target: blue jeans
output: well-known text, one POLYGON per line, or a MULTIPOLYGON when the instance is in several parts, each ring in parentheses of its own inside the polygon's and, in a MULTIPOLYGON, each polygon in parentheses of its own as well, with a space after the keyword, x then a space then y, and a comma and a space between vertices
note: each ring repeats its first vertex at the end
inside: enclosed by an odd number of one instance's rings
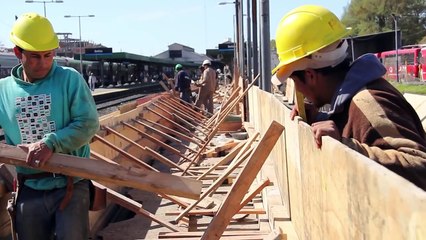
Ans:
POLYGON ((59 207, 66 193, 66 187, 50 190, 35 190, 25 186, 20 186, 16 208, 16 229, 19 240, 48 240, 52 239, 63 240, 84 240, 88 239, 89 233, 89 204, 90 200, 89 193, 89 180, 83 180, 74 184, 74 188, 72 193, 72 197, 64 209, 60 211, 59 207))

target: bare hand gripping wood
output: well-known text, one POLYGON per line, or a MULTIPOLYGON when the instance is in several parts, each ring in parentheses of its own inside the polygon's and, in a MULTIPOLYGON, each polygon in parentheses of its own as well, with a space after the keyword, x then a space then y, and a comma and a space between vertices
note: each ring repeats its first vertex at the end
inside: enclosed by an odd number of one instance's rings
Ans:
MULTIPOLYGON (((164 173, 160 173, 140 168, 125 168, 117 164, 109 163, 101 160, 77 157, 63 154, 54 154, 44 166, 36 169, 45 171, 94 180, 102 182, 112 183, 117 185, 135 188, 156 193, 161 193, 194 199, 198 199, 201 193, 202 181, 172 175, 164 173)), ((26 153, 18 147, 4 144, 0 144, 0 162, 19 166, 28 167, 25 161, 26 157, 26 153)))

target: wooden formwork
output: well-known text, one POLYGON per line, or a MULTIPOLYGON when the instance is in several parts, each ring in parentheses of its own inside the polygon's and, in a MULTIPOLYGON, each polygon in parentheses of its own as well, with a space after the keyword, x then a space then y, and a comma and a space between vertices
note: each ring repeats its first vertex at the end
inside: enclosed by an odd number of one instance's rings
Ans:
POLYGON ((310 127, 299 119, 293 121, 289 119, 290 108, 281 102, 279 97, 256 88, 252 88, 249 93, 250 125, 255 131, 263 132, 272 120, 278 121, 285 126, 285 132, 277 145, 272 151, 270 157, 274 163, 282 206, 279 206, 279 201, 273 201, 267 197, 269 204, 266 209, 273 225, 282 227, 284 232, 288 231, 287 239, 424 239, 426 235, 426 226, 422 223, 426 216, 426 193, 405 179, 366 157, 354 151, 332 138, 324 137, 321 150, 316 147, 310 127), (276 213, 277 209, 286 213, 276 213))
MULTIPOLYGON (((226 117, 234 108, 240 104, 243 97, 254 83, 255 79, 242 93, 238 87, 221 106, 217 114, 209 115, 182 103, 169 94, 159 94, 146 101, 122 106, 120 110, 100 119, 101 128, 91 142, 91 159, 84 159, 66 155, 56 154, 41 170, 71 175, 96 180, 95 185, 105 190, 110 203, 114 203, 156 223, 170 231, 158 236, 162 238, 187 237, 198 239, 217 239, 221 237, 233 239, 262 239, 270 234, 270 227, 260 227, 266 224, 257 216, 266 213, 258 194, 270 184, 268 175, 258 181, 254 181, 276 141, 280 138, 283 128, 278 122, 270 122, 267 131, 262 134, 259 144, 250 145, 258 138, 256 133, 245 143, 241 142, 227 141, 222 144, 212 146, 211 142, 218 132, 226 117), (144 204, 125 196, 122 186, 155 193, 155 197, 160 197, 164 205, 173 205, 179 211, 174 221, 169 221, 164 217, 171 215, 159 216, 146 210, 144 204), (228 154, 216 160, 212 167, 199 166, 200 160, 208 155, 221 152, 228 149, 228 154), (147 162, 159 162, 174 170, 175 176, 163 173, 147 162), (160 148, 178 158, 177 162, 158 152, 160 148), (197 221, 198 217, 212 215, 213 219, 206 218, 202 221, 197 221), (222 196, 219 202, 208 195, 222 196), (179 226, 182 221, 187 223, 187 228, 179 226), (206 186, 200 196, 201 185, 206 186), (186 163, 185 168, 177 164, 186 163), (174 144, 165 144, 166 141, 174 144)), ((24 165, 25 153, 15 147, 0 146, 0 162, 17 165, 24 165)), ((91 213, 91 228, 95 233, 103 225, 93 219, 105 221, 102 211, 91 213)))

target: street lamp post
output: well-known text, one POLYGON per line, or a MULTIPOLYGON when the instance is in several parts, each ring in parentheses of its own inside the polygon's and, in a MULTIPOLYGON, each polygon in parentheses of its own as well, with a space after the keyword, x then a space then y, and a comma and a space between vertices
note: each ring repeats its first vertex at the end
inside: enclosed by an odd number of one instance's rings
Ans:
MULTIPOLYGON (((234 40, 234 64, 236 59, 237 63, 239 58, 238 49, 239 36, 238 31, 238 11, 237 7, 235 9, 235 13, 233 16, 233 22, 234 40)), ((235 6, 237 6, 237 5, 235 1, 231 2, 219 2, 218 5, 224 5, 231 4, 235 4, 235 6)))
POLYGON ((235 5, 236 25, 236 37, 237 35, 236 44, 237 57, 236 61, 240 74, 240 75, 244 75, 244 43, 243 22, 242 1, 243 0, 235 0, 237 1, 229 2, 223 2, 217 3, 220 5, 233 4, 235 5))
POLYGON ((46 15, 46 3, 63 3, 63 0, 59 0, 43 1, 38 1, 30 0, 26 0, 25 3, 43 3, 44 9, 44 17, 48 17, 46 15))
POLYGON ((396 81, 399 82, 399 71, 398 48, 398 39, 397 22, 397 18, 398 16, 392 13, 391 15, 394 21, 395 33, 395 42, 396 58, 396 81))
POLYGON ((82 45, 81 28, 81 18, 84 17, 95 17, 95 15, 74 15, 76 16, 68 15, 63 16, 66 18, 71 18, 75 17, 78 18, 79 24, 79 42, 80 62, 80 74, 84 75, 83 74, 82 57, 82 45))

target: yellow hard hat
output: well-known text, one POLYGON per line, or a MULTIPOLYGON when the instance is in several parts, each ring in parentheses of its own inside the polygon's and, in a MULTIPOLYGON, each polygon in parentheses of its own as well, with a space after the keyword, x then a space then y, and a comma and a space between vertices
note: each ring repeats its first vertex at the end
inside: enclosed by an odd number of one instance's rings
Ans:
POLYGON ((344 37, 348 35, 349 31, 331 11, 323 7, 314 5, 305 5, 294 9, 288 13, 281 19, 276 32, 276 47, 280 63, 272 70, 272 74, 274 74, 282 67, 314 53, 334 43, 344 37))
POLYGON ((15 23, 10 34, 10 38, 13 43, 17 46, 25 50, 30 51, 48 51, 59 47, 59 41, 57 36, 51 24, 48 19, 35 13, 27 13, 20 16, 15 23))

